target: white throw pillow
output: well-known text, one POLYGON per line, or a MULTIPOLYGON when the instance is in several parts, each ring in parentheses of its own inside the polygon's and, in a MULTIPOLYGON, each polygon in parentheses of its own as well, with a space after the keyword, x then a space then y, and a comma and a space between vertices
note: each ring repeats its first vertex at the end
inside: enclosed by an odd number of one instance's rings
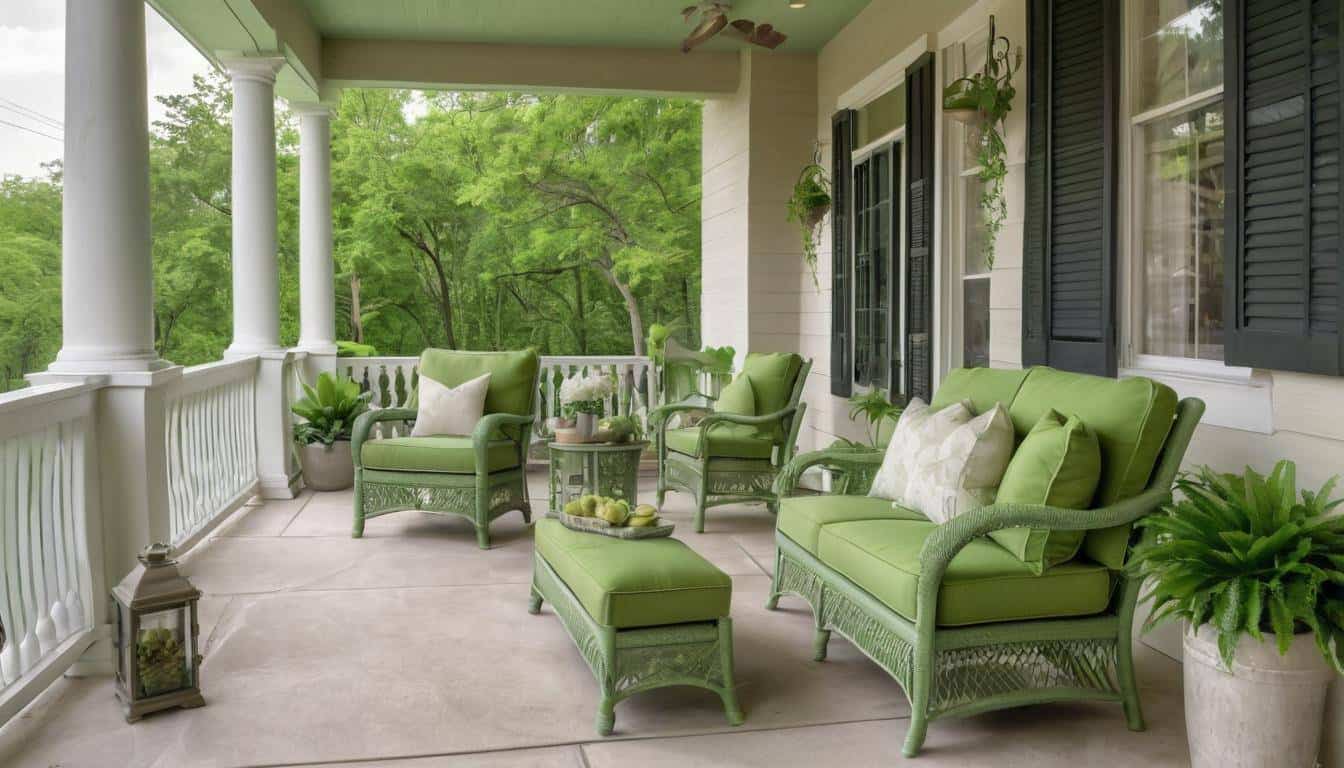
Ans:
POLYGON ((470 435, 482 417, 490 378, 489 372, 454 387, 450 387, 422 375, 418 383, 418 406, 416 420, 411 433, 412 437, 439 435, 470 435))
POLYGON ((1002 404, 996 404, 992 409, 959 426, 938 445, 926 447, 915 458, 906 494, 906 505, 920 512, 934 522, 941 524, 970 510, 992 503, 1014 449, 1014 435, 1013 424, 1002 404))
POLYGON ((907 405, 900 416, 885 453, 882 464, 867 495, 904 503, 917 455, 930 446, 938 445, 959 426, 972 420, 972 412, 969 400, 954 404, 933 412, 922 399, 914 398, 907 405))

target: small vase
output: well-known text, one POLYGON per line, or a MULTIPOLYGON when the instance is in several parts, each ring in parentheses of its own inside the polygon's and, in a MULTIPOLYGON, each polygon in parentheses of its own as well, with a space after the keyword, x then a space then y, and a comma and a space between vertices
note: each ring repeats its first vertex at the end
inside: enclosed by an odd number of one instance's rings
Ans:
POLYGON ((582 441, 587 442, 592 441, 596 432, 597 418, 595 414, 579 412, 575 416, 575 430, 577 435, 582 441))

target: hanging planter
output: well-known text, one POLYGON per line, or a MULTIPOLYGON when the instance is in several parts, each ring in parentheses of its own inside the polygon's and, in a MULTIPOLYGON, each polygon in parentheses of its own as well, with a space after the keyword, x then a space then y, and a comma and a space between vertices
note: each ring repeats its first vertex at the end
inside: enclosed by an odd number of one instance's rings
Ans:
POLYGON ((816 162, 818 151, 814 156, 814 161, 803 168, 796 183, 788 203, 788 219, 800 225, 803 242, 803 259, 810 269, 814 284, 819 288, 817 257, 817 249, 821 234, 821 225, 831 208, 830 184, 824 168, 816 162))
POLYGON ((1007 37, 997 37, 995 31, 995 17, 990 15, 985 67, 979 72, 959 79, 948 85, 943 91, 943 116, 975 126, 981 132, 977 156, 978 168, 977 176, 984 187, 980 203, 986 227, 985 256, 988 267, 993 268, 995 243, 1007 213, 1004 195, 1004 180, 1006 176, 1006 147, 1002 134, 1003 123, 1011 108, 1015 92, 1010 79, 1022 67, 1023 55, 1021 48, 1014 49, 1007 37))

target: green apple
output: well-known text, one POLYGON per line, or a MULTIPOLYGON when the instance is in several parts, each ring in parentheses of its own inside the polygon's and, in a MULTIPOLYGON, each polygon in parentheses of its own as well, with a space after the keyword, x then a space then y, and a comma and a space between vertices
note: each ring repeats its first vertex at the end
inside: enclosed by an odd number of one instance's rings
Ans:
POLYGON ((585 495, 579 498, 581 512, 579 514, 582 516, 588 516, 590 517, 595 515, 598 507, 598 498, 592 495, 585 495))
POLYGON ((657 508, 649 504, 640 504, 633 510, 632 515, 636 517, 656 517, 658 513, 657 508))
POLYGON ((621 526, 625 524, 629 516, 628 510, 615 503, 607 503, 598 508, 598 516, 613 526, 621 526))
POLYGON ((564 505, 563 510, 565 514, 572 516, 583 516, 581 501, 578 499, 572 499, 564 505))
POLYGON ((657 523, 658 519, 656 515, 641 515, 637 516, 631 516, 628 520, 627 524, 631 527, 649 527, 653 526, 657 523))

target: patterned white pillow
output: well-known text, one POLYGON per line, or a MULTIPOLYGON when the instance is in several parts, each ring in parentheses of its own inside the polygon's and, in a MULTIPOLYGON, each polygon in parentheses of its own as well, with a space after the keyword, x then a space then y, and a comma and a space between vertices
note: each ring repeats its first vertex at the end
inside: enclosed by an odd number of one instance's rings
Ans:
POLYGON ((931 446, 936 446, 961 425, 970 421, 972 417, 971 403, 967 400, 933 412, 922 399, 914 398, 907 405, 899 418, 885 453, 882 464, 867 495, 904 503, 916 458, 920 452, 931 446))
POLYGON ((906 505, 920 512, 933 521, 941 524, 972 509, 992 503, 1014 449, 1014 432, 1012 422, 1002 404, 996 404, 992 409, 960 425, 938 445, 926 447, 915 457, 905 497, 906 505))
POLYGON ((489 372, 454 387, 449 387, 426 376, 420 376, 418 384, 418 403, 416 420, 411 433, 412 437, 440 435, 470 435, 482 417, 490 378, 489 372))

